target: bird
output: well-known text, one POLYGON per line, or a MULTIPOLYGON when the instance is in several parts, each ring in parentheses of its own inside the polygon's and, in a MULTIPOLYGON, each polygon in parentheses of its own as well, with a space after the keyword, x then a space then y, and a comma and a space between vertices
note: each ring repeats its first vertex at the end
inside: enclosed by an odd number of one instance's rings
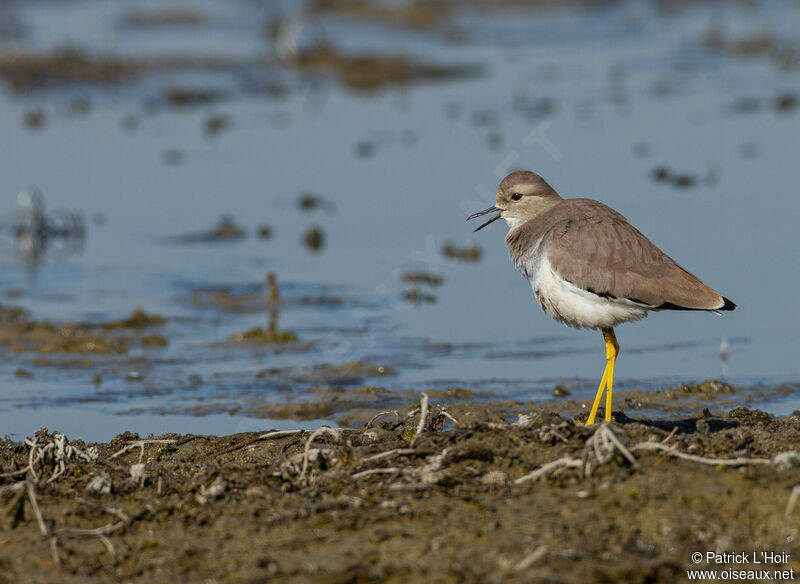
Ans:
POLYGON ((500 182, 494 206, 468 216, 467 221, 498 212, 474 230, 479 231, 499 219, 505 220, 509 228, 505 242, 514 265, 530 283, 535 297, 544 312, 567 326, 602 331, 606 349, 606 366, 586 426, 593 425, 606 387, 605 421, 610 421, 615 363, 620 351, 614 330, 616 325, 642 319, 652 312, 674 310, 715 312, 735 310, 736 305, 679 265, 626 220, 623 215, 599 201, 583 198, 563 198, 539 175, 530 171, 515 171, 500 182))

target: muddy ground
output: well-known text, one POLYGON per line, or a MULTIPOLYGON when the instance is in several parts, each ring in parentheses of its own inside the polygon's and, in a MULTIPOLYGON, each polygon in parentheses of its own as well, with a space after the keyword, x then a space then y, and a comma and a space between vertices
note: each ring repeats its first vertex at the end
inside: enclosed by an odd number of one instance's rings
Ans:
MULTIPOLYGON (((396 372, 383 362, 315 363, 306 366, 263 369, 208 394, 202 404, 148 404, 145 413, 230 414, 307 421, 324 417, 350 429, 251 433, 220 437, 171 434, 146 438, 125 432, 106 444, 88 444, 45 429, 25 441, 0 440, 0 582, 295 582, 302 583, 419 582, 684 582, 697 552, 786 553, 786 562, 759 565, 727 562, 707 567, 800 571, 796 499, 800 497, 800 414, 781 419, 739 406, 773 402, 798 390, 793 386, 739 388, 717 381, 657 390, 644 386, 618 391, 614 421, 585 428, 586 397, 559 383, 548 403, 486 402, 498 398, 474 388, 443 387, 429 391, 431 405, 424 409, 411 389, 401 392, 374 385, 396 372), (258 384, 293 387, 290 399, 276 403, 258 384)), ((150 110, 213 107, 201 124, 206 139, 233 128, 247 119, 236 107, 237 97, 259 95, 291 103, 327 76, 364 99, 382 89, 463 79, 490 73, 480 62, 441 62, 402 51, 348 51, 321 40, 281 55, 280 39, 294 23, 289 19, 263 22, 263 49, 254 56, 215 57, 184 51, 145 56, 105 54, 82 44, 48 51, 21 43, 0 51, 0 81, 19 100, 66 90, 70 108, 41 107, 34 99, 21 120, 30 131, 45 132, 51 116, 88 114, 104 88, 130 93, 142 109, 119 115, 127 132, 146 126, 150 110), (194 73, 224 77, 218 84, 164 83, 160 76, 194 73), (75 87, 98 91, 74 98, 75 87)), ((120 320, 85 323, 42 320, 20 307, 0 307, 0 349, 15 366, 17 378, 47 379, 46 370, 88 369, 104 400, 167 391, 155 381, 115 387, 115 378, 142 382, 140 373, 168 360, 159 352, 186 339, 169 328, 171 319, 139 310, 120 320)), ((209 287, 189 291, 180 302, 226 315, 264 311, 267 325, 216 338, 206 349, 309 352, 319 340, 278 327, 279 309, 294 307, 361 307, 351 298, 329 295, 280 296, 274 275, 267 275, 265 290, 209 287)), ((453 18, 460 3, 316 2, 308 7, 312 17, 343 16, 442 36, 453 43, 470 44, 470 30, 453 18)), ((769 30, 741 38, 712 23, 695 42, 716 54, 744 60, 761 59, 790 72, 800 64, 800 45, 769 30)), ((120 20, 120 28, 193 27, 202 32, 213 16, 192 8, 127 11, 120 20)), ((497 114, 455 94, 442 115, 485 129, 488 147, 497 152, 505 144, 497 114)), ((204 244, 272 236, 270 224, 249 229, 225 217, 208 229, 164 238, 171 244, 204 244)), ((690 171, 670 159, 649 163, 652 182, 682 190, 717 184, 717 172, 690 171)), ((769 109, 782 116, 797 110, 800 99, 795 91, 752 95, 748 89, 730 107, 739 116, 769 109)), ((436 303, 443 279, 435 273, 403 273, 404 298, 412 304, 436 303)), ((519 96, 516 106, 537 122, 572 106, 547 90, 519 96)), ((319 254, 337 235, 322 219, 296 235, 304 249, 319 254)), ((478 263, 484 255, 480 247, 447 242, 438 251, 447 260, 478 263)), ((336 201, 304 192, 295 201, 300 212, 335 211, 336 201)), ((545 9, 558 3, 472 0, 469 4, 489 11, 504 7, 545 9)), ((190 141, 162 152, 165 164, 191 163, 190 141)), ((384 147, 370 135, 354 143, 353 157, 371 158, 384 147)), ((653 97, 665 97, 680 89, 669 74, 652 86, 653 97)), ((657 139, 637 143, 636 156, 661 156, 657 139)), ((623 87, 615 66, 608 75, 623 97, 636 95, 634 87, 623 87)), ((743 156, 757 157, 762 147, 754 138, 743 144, 743 156)), ((0 35, 14 35, 11 20, 0 23, 0 35)), ((70 400, 98 399, 91 393, 70 400)), ((404 137, 415 144, 417 132, 404 137)))
MULTIPOLYGON (((85 444, 46 430, 23 442, 4 441, 0 447, 0 582, 508 582, 685 582, 687 569, 705 565, 691 563, 692 552, 778 552, 790 554, 787 563, 759 567, 800 571, 797 515, 791 495, 800 478, 800 415, 779 419, 759 411, 740 408, 718 416, 706 411, 685 419, 633 419, 615 410, 613 423, 584 427, 585 413, 572 418, 538 408, 522 416, 504 414, 495 407, 462 404, 460 411, 472 413, 454 421, 436 406, 427 407, 424 423, 417 407, 399 415, 379 415, 367 429, 252 433, 221 437, 171 434, 143 439, 127 432, 104 444, 85 444)), ((717 567, 748 569, 753 566, 724 564, 717 567)))

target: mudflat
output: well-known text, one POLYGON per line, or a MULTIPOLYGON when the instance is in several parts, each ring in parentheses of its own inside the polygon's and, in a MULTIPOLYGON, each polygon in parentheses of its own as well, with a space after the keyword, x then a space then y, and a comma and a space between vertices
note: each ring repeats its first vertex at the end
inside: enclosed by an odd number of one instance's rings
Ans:
POLYGON ((800 489, 800 416, 780 417, 741 407, 717 416, 709 412, 683 418, 635 419, 614 411, 614 422, 584 427, 585 413, 572 417, 538 407, 518 416, 488 404, 465 404, 445 411, 424 401, 404 414, 380 414, 363 428, 249 433, 221 437, 171 434, 144 438, 125 432, 107 443, 87 444, 44 429, 22 442, 4 441, 0 446, 0 505, 0 582, 482 582, 683 582, 691 569, 774 571, 797 574, 800 569, 796 499, 800 489))

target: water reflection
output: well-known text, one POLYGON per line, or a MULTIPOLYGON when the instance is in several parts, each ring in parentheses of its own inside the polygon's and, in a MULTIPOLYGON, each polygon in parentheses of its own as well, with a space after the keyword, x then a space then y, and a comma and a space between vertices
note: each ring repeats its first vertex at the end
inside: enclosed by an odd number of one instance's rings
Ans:
POLYGON ((45 199, 37 189, 25 189, 18 194, 15 211, 12 216, 0 223, 0 249, 25 263, 30 283, 34 280, 37 272, 46 255, 57 258, 62 258, 72 254, 80 254, 83 250, 86 232, 84 216, 78 212, 58 211, 47 214, 45 208, 45 199))

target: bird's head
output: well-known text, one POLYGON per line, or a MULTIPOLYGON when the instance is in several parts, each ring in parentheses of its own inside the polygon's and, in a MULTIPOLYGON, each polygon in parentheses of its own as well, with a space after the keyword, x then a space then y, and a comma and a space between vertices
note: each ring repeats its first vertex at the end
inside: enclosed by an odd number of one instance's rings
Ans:
POLYGON ((475 231, 479 230, 500 218, 504 219, 511 229, 551 209, 561 198, 555 190, 538 174, 528 171, 518 171, 510 174, 503 179, 498 188, 495 205, 470 216, 468 220, 494 212, 499 211, 497 215, 480 225, 475 231))

